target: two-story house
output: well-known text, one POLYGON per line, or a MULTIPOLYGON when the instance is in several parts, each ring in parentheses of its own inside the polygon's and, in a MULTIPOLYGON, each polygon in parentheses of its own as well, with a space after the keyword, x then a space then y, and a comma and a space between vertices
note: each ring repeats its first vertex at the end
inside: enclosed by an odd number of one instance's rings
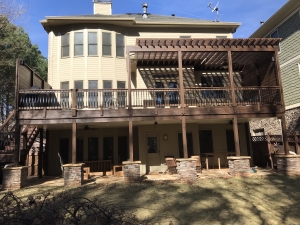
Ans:
MULTIPOLYGON (((237 157, 250 155, 248 122, 254 118, 283 117, 285 112, 278 59, 278 39, 265 38, 261 39, 234 39, 233 34, 241 23, 221 22, 179 17, 175 15, 165 16, 148 13, 146 3, 140 13, 112 14, 112 1, 94 0, 94 14, 88 15, 47 17, 40 22, 49 35, 49 64, 48 83, 39 81, 33 73, 26 70, 24 65, 18 64, 17 77, 17 108, 18 126, 31 125, 47 131, 47 143, 44 161, 48 174, 61 174, 60 164, 82 162, 96 166, 108 161, 115 165, 127 160, 132 161, 137 160, 141 161, 141 173, 156 172, 164 172, 166 168, 164 157, 172 155, 177 158, 187 158, 193 155, 218 153, 221 166, 225 166, 228 154, 233 152, 237 157), (46 88, 49 83, 53 89, 46 88)), ((281 125, 285 128, 285 118, 281 125)))
MULTIPOLYGON (((279 58, 282 81, 286 113, 287 129, 290 134, 294 134, 300 131, 300 95, 298 87, 300 86, 300 11, 300 1, 296 0, 289 0, 275 13, 256 30, 249 38, 281 38, 279 46, 279 58)), ((255 121, 250 123, 252 134, 255 135, 255 131, 259 131, 264 129, 265 134, 269 133, 274 134, 281 135, 281 128, 280 121, 276 118, 263 119, 265 120, 255 121)))

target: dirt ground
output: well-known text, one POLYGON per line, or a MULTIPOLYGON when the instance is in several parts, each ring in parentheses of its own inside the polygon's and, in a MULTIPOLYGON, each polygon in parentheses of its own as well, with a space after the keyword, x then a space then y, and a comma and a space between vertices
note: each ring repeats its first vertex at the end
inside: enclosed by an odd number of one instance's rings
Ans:
MULTIPOLYGON (((119 179, 112 179, 101 177, 80 187, 68 188, 53 185, 49 186, 35 185, 14 192, 16 195, 25 199, 29 194, 40 194, 49 190, 52 194, 73 189, 75 197, 85 197, 93 200, 97 200, 105 204, 113 204, 131 213, 133 213, 140 219, 147 219, 153 224, 171 224, 175 225, 180 224, 218 224, 222 225, 229 224, 247 224, 251 225, 262 224, 270 225, 283 224, 300 224, 300 176, 289 176, 277 174, 270 174, 264 176, 256 175, 246 178, 224 177, 201 178, 196 183, 184 183, 177 180, 161 180, 151 181, 147 180, 133 184, 128 184, 119 179)), ((5 193, 5 191, 0 191, 0 199, 5 193)))

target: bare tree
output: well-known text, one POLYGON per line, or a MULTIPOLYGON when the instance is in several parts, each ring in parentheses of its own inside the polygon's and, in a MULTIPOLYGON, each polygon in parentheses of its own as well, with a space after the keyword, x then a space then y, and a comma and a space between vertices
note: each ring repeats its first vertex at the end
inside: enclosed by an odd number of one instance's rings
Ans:
POLYGON ((24 14, 26 10, 23 4, 18 3, 16 0, 0 0, 0 32, 2 32, 4 30, 8 23, 10 23, 14 21, 24 14))

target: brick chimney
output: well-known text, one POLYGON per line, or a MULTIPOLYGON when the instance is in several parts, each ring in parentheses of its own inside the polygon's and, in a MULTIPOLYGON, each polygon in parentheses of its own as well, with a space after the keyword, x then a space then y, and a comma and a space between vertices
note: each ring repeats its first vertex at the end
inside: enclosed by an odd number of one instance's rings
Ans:
POLYGON ((112 15, 112 0, 93 0, 94 11, 94 15, 95 14, 112 15))

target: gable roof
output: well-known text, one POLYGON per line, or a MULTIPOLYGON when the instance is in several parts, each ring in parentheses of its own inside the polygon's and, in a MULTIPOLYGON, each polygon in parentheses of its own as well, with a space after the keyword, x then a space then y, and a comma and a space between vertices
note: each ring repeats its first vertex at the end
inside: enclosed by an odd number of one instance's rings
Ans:
POLYGON ((43 26, 45 30, 49 31, 51 27, 56 26, 75 24, 97 23, 117 25, 127 27, 171 27, 184 28, 188 27, 201 28, 217 28, 230 29, 234 33, 241 23, 231 22, 217 22, 206 20, 173 16, 166 16, 154 14, 148 14, 148 18, 143 18, 141 14, 128 13, 126 14, 117 14, 109 15, 97 14, 85 15, 63 16, 54 16, 46 17, 46 19, 40 21, 43 26))
POLYGON ((295 12, 296 9, 300 10, 299 9, 300 5, 300 1, 298 0, 288 0, 287 3, 286 3, 276 12, 262 25, 249 37, 251 38, 255 38, 264 37, 271 32, 284 20, 288 17, 295 12))

